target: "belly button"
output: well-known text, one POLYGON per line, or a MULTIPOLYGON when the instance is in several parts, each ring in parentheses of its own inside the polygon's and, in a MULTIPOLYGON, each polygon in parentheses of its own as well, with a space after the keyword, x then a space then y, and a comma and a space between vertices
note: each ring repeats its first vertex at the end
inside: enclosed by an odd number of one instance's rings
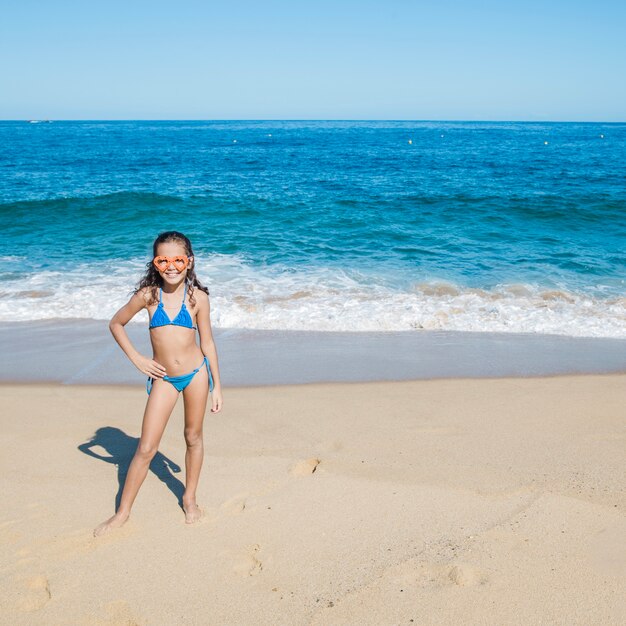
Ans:
POLYGON ((181 363, 177 360, 176 360, 173 362, 177 365, 178 365, 181 363))

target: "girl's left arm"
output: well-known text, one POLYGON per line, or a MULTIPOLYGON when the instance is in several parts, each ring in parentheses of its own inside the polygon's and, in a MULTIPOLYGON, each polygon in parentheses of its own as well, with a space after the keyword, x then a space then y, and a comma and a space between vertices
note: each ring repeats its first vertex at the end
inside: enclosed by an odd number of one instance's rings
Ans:
POLYGON ((200 290, 196 290, 197 308, 198 306, 196 322, 200 338, 200 346, 203 353, 208 359, 211 373, 213 378, 214 386, 212 394, 212 406, 211 411, 216 413, 221 410, 223 403, 218 358, 217 352, 212 333, 210 317, 210 303, 208 295, 200 290))

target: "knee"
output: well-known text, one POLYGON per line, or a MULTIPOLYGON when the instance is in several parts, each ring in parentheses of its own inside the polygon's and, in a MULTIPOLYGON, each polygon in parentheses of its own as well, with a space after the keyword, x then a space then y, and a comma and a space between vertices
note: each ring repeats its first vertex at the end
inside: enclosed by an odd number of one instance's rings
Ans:
POLYGON ((141 440, 136 451, 136 456, 142 460, 146 462, 150 462, 156 454, 158 449, 156 445, 148 442, 143 442, 141 440))
POLYGON ((194 447, 201 446, 203 442, 202 430, 195 429, 189 428, 185 428, 184 435, 187 447, 194 447))

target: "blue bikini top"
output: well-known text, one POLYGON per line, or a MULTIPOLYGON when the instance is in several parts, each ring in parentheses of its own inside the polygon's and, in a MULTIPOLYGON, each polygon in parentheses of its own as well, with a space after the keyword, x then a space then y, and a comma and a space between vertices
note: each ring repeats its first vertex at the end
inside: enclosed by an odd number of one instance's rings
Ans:
POLYGON ((192 329, 196 329, 192 322, 191 317, 185 305, 185 297, 187 289, 185 288, 183 292, 183 300, 181 308, 175 318, 171 321, 165 310, 162 300, 162 288, 160 288, 159 303, 150 322, 149 329, 169 325, 173 325, 180 326, 192 329))

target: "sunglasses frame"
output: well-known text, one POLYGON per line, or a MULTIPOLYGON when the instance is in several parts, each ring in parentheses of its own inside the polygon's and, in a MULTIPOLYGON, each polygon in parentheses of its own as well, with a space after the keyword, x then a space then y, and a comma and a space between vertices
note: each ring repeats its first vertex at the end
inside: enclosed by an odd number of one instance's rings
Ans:
POLYGON ((166 272, 172 264, 175 270, 180 273, 189 267, 190 262, 190 258, 186 255, 178 255, 171 257, 163 255, 155 256, 152 262, 156 269, 160 272, 166 272), (158 262, 161 259, 165 260, 167 264, 164 269, 160 269, 158 262), (176 262, 177 259, 182 259, 184 262, 184 266, 180 270, 176 262))

